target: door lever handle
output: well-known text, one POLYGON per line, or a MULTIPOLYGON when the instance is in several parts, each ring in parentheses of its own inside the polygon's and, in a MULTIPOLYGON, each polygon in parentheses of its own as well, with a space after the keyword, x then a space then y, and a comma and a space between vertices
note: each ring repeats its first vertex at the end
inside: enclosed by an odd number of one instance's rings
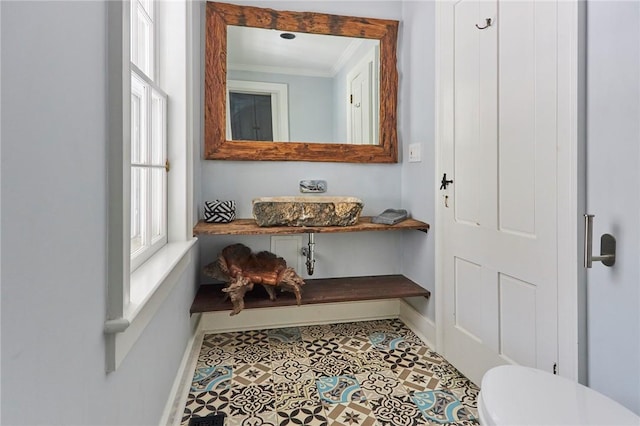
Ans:
POLYGON ((591 268, 594 261, 601 261, 606 266, 612 267, 615 263, 616 255, 616 238, 609 234, 603 234, 601 237, 600 252, 600 256, 592 256, 593 222, 594 215, 586 214, 584 215, 585 221, 585 234, 584 257, 584 268, 591 268))
POLYGON ((454 180, 447 180, 447 177, 445 172, 441 180, 441 183, 440 190, 446 190, 448 185, 454 182, 452 181, 454 180))

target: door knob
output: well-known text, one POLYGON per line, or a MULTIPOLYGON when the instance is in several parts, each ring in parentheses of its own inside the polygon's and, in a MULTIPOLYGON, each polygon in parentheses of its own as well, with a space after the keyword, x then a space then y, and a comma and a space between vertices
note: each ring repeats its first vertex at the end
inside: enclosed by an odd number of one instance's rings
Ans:
POLYGON ((594 261, 601 261, 606 266, 612 267, 615 263, 616 255, 616 238, 609 234, 603 234, 601 237, 600 256, 592 256, 592 245, 593 221, 594 215, 584 214, 585 222, 585 235, 584 258, 584 268, 591 268, 594 261))

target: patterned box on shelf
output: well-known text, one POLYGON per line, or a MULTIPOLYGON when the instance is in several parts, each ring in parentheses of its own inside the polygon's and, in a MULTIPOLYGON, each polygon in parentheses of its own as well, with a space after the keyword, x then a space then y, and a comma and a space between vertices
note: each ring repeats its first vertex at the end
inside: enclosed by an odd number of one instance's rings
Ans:
POLYGON ((236 213, 235 201, 231 200, 225 201, 214 200, 216 201, 205 201, 204 206, 204 220, 208 223, 227 223, 231 222, 235 219, 236 213))

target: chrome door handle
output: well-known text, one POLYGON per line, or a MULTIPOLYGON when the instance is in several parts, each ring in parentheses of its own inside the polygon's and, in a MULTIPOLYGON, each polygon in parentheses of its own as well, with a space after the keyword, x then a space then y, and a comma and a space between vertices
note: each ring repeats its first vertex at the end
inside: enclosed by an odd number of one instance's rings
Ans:
POLYGON ((616 255, 616 238, 609 234, 603 234, 601 237, 600 256, 592 256, 593 222, 594 215, 586 214, 584 215, 585 221, 585 234, 584 257, 584 268, 591 268, 594 261, 601 261, 606 266, 612 267, 615 263, 616 255))

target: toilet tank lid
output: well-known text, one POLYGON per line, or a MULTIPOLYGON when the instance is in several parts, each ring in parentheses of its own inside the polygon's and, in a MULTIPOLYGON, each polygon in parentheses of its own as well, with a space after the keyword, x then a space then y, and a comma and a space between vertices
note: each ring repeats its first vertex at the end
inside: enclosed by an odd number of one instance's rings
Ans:
POLYGON ((618 403, 589 388, 565 378, 532 368, 511 365, 493 368, 486 373, 481 381, 482 409, 491 422, 498 425, 565 425, 569 424, 576 425, 640 425, 640 417, 618 403))

